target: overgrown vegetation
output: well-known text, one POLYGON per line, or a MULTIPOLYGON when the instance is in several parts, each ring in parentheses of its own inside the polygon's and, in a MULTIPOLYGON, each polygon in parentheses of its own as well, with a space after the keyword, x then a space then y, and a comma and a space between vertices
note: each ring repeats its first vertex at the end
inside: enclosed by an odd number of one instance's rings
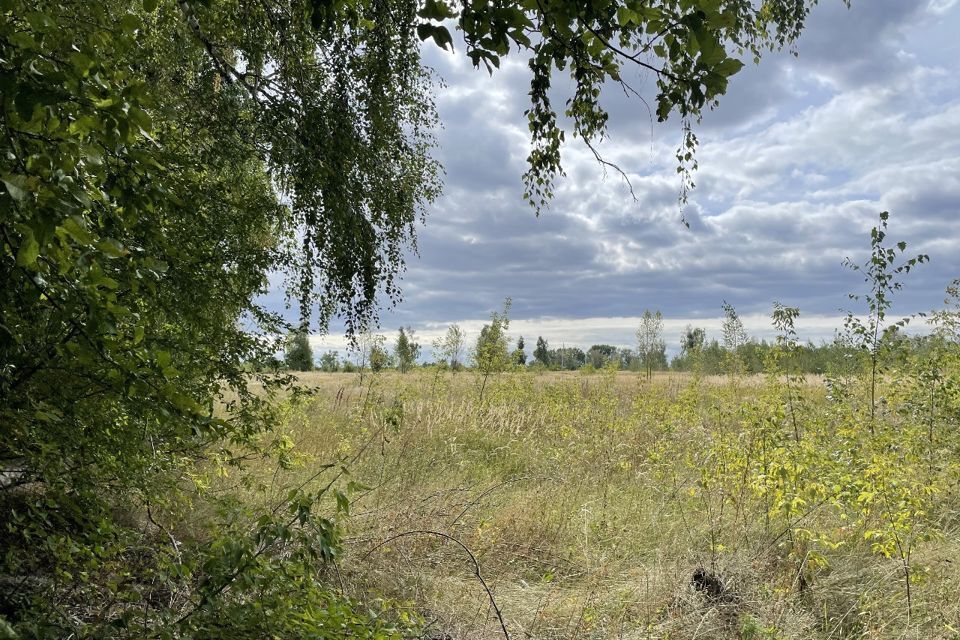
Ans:
MULTIPOLYGON (((746 56, 790 44, 802 30, 809 4, 790 1, 463 3, 349 0, 232 2, 0 0, 0 216, 0 635, 15 638, 402 638, 470 625, 472 591, 479 584, 504 634, 522 624, 556 637, 602 632, 609 623, 667 629, 688 619, 671 599, 638 616, 636 592, 581 599, 577 579, 604 586, 603 576, 659 558, 697 558, 704 593, 733 606, 754 592, 728 583, 746 548, 775 568, 756 576, 796 575, 815 594, 856 593, 852 600, 823 603, 823 629, 872 629, 903 622, 918 632, 953 624, 953 610, 933 607, 928 584, 953 595, 953 582, 936 574, 928 541, 952 534, 956 316, 943 312, 944 331, 928 359, 882 368, 886 352, 871 348, 870 402, 860 374, 835 379, 829 403, 806 395, 797 378, 771 374, 766 385, 709 387, 698 377, 664 395, 624 394, 611 370, 602 387, 585 380, 555 382, 503 373, 515 361, 505 349, 506 312, 493 318, 477 362, 488 362, 474 402, 472 378, 437 375, 387 387, 380 372, 391 363, 382 341, 370 334, 381 299, 397 302, 405 252, 416 247, 414 229, 439 191, 439 167, 431 158, 434 85, 420 61, 420 41, 451 44, 444 20, 457 19, 473 63, 494 69, 514 45, 531 54, 530 154, 526 198, 539 210, 550 199, 564 137, 549 99, 552 74, 566 67, 576 85, 566 113, 588 147, 607 134, 599 87, 635 63, 656 73, 658 119, 679 115, 684 134, 678 160, 687 190, 696 142, 692 129, 704 108, 715 104, 746 56), (306 330, 342 318, 362 355, 358 385, 314 394, 277 372, 283 336, 292 330, 288 366, 312 369, 306 330), (866 589, 861 575, 845 589, 820 592, 826 565, 844 566, 847 553, 870 571, 893 558, 890 595, 866 589), (531 618, 486 575, 541 589, 566 588, 559 617, 547 603, 531 618), (453 544, 473 578, 459 582, 439 558, 434 581, 420 562, 396 563, 402 553, 440 553, 423 540, 453 544), (254 302, 279 270, 302 315, 296 328, 254 302), (788 389, 792 439, 780 433, 781 385, 788 389), (633 514, 659 504, 665 509, 657 527, 633 514), (480 508, 501 490, 518 499, 501 509, 480 508), (457 482, 490 483, 480 494, 453 490, 457 482), (434 592, 448 581, 454 600, 434 592)), ((772 634, 783 622, 760 605, 732 617, 743 634, 772 634)), ((463 334, 452 329, 442 346, 453 371, 461 365, 463 334)), ((408 330, 398 361, 403 370, 416 359, 418 347, 408 330)), ((788 599, 774 590, 756 597, 775 608, 788 599)))
POLYGON ((870 349, 854 351, 856 364, 826 379, 801 375, 794 324, 799 311, 777 304, 771 320, 781 335, 767 355, 764 375, 745 375, 734 361, 725 375, 662 374, 652 377, 607 369, 590 376, 519 371, 494 375, 381 374, 361 388, 351 376, 310 377, 319 394, 293 410, 289 435, 306 460, 352 459, 351 477, 367 486, 356 493, 345 528, 348 543, 339 568, 349 592, 412 600, 434 637, 504 637, 492 596, 513 638, 952 638, 960 622, 960 581, 953 567, 960 509, 960 347, 956 335, 956 294, 939 314, 929 352, 903 350, 904 340, 885 343, 875 377, 870 349))

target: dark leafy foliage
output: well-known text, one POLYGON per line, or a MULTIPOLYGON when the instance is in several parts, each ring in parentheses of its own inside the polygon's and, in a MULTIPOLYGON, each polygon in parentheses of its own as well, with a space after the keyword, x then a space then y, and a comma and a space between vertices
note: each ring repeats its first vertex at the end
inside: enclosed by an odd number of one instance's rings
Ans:
POLYGON ((302 326, 296 330, 288 334, 285 349, 284 360, 285 364, 290 370, 299 371, 310 371, 314 369, 313 353, 308 338, 308 334, 306 328, 302 326))
MULTIPOLYGON (((286 326, 253 303, 271 271, 287 270, 304 314, 315 306, 321 325, 335 312, 353 328, 371 320, 377 295, 398 296, 395 280, 422 206, 437 192, 436 165, 427 157, 433 114, 408 4, 363 5, 319 29, 300 3, 26 2, 0 1, 0 85, 3 119, 0 204, 0 473, 3 516, 0 613, 25 637, 196 633, 247 599, 252 589, 285 597, 289 606, 327 597, 311 577, 337 547, 337 529, 311 508, 322 495, 295 492, 271 515, 232 510, 229 519, 219 507, 190 531, 177 531, 196 478, 205 468, 238 466, 245 458, 284 450, 268 433, 280 417, 272 396, 290 381, 261 373, 251 378, 242 363, 271 361, 286 326), (289 593, 280 578, 305 586, 289 593)), ((263 634, 279 633, 287 625, 276 600, 277 615, 263 634)), ((244 618, 233 613, 235 636, 244 618)))

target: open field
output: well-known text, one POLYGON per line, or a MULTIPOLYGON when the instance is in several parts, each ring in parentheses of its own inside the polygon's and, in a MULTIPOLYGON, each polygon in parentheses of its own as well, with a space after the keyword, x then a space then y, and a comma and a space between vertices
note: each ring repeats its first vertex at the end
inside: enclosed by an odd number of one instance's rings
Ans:
MULTIPOLYGON (((350 516, 341 519, 346 542, 334 581, 349 595, 406 605, 424 617, 427 638, 501 638, 504 634, 491 595, 512 638, 805 638, 956 637, 960 626, 960 581, 958 577, 956 407, 953 395, 922 406, 925 391, 910 377, 899 378, 880 390, 876 418, 870 422, 862 384, 853 379, 828 396, 821 379, 697 377, 665 374, 648 382, 636 374, 503 374, 488 384, 482 402, 473 373, 367 374, 361 387, 357 374, 303 374, 301 381, 317 395, 290 408, 285 428, 296 462, 292 471, 260 470, 278 490, 311 479, 321 463, 342 460, 349 471, 334 484, 350 491, 350 516)), ((336 467, 310 481, 321 486, 332 480, 336 467)))

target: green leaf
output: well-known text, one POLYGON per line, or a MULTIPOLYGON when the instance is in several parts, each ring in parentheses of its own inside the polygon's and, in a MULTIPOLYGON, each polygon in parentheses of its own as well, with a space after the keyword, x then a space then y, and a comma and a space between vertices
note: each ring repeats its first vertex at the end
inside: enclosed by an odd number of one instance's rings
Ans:
POLYGON ((727 77, 734 75, 742 69, 744 65, 744 63, 737 59, 733 58, 727 58, 714 67, 714 72, 720 75, 727 77))
POLYGON ((626 27, 638 23, 638 13, 625 6, 619 6, 617 10, 617 19, 621 26, 626 27))
POLYGON ((23 230, 23 236, 17 254, 16 262, 18 266, 25 267, 31 267, 35 265, 39 254, 39 245, 33 233, 28 227, 23 230))
POLYGON ((122 30, 128 33, 134 33, 141 25, 140 19, 136 14, 128 13, 120 20, 120 26, 122 30))
POLYGON ((150 116, 143 110, 137 107, 133 106, 128 111, 128 115, 131 121, 137 125, 144 133, 149 132, 152 128, 152 122, 150 116))
POLYGON ((96 245, 98 249, 99 249, 110 258, 119 258, 129 254, 129 250, 120 242, 113 238, 102 238, 96 245))
POLYGON ((428 24, 421 24, 417 26, 417 34, 422 42, 431 37, 437 45, 444 49, 449 45, 451 53, 454 50, 452 38, 447 28, 443 26, 428 24))
POLYGON ((439 21, 455 17, 458 14, 444 2, 436 0, 426 0, 423 7, 418 13, 418 16, 425 19, 439 21))
POLYGON ((700 60, 705 66, 710 67, 725 62, 726 51, 713 32, 705 30, 698 30, 697 35, 700 46, 701 55, 700 60))
POLYGON ((102 287, 110 290, 114 290, 118 288, 119 284, 116 280, 107 276, 101 272, 92 273, 90 279, 92 284, 96 287, 102 287))
POLYGON ((87 76, 94 63, 90 57, 81 52, 75 52, 70 56, 70 60, 75 70, 83 77, 87 76))
POLYGON ((345 515, 349 515, 349 508, 350 502, 348 496, 344 492, 340 490, 336 490, 335 494, 337 505, 337 510, 344 513, 345 515))
POLYGON ((20 175, 13 175, 7 174, 2 180, 10 196, 15 200, 21 202, 26 199, 30 190, 30 181, 26 176, 20 175))
POLYGON ((77 243, 85 245, 92 244, 95 238, 86 227, 82 217, 74 215, 69 217, 60 225, 77 243))

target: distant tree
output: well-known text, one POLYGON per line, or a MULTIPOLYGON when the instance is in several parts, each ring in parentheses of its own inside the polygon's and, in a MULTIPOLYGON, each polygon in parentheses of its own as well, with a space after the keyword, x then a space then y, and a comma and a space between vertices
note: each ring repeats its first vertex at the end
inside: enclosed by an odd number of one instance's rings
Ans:
POLYGON ((703 353, 706 343, 706 334, 703 328, 687 325, 681 334, 680 345, 680 352, 673 360, 670 365, 673 369, 681 371, 697 371, 702 372, 703 368, 703 353))
POLYGON ((521 335, 518 339, 517 346, 513 353, 513 360, 515 364, 522 366, 526 365, 527 357, 525 351, 525 345, 524 340, 521 335))
POLYGON ((420 355, 421 349, 420 345, 414 340, 415 332, 411 327, 400 327, 398 337, 394 352, 398 369, 402 373, 406 373, 416 362, 420 355))
POLYGON ((384 336, 379 335, 374 338, 381 338, 372 345, 369 356, 369 362, 370 368, 373 373, 378 373, 390 365, 390 356, 384 345, 385 340, 384 336))
POLYGON ((747 335, 742 322, 739 317, 734 307, 725 301, 721 304, 725 315, 722 325, 723 344, 725 349, 734 353, 740 347, 747 342, 747 335))
POLYGON ((449 366, 452 371, 457 372, 462 366, 462 357, 465 340, 465 334, 458 324, 451 324, 443 337, 439 337, 432 342, 433 358, 439 363, 449 366))
POLYGON ((723 300, 722 308, 725 316, 722 324, 723 346, 726 352, 727 368, 730 373, 741 373, 744 367, 744 362, 742 358, 742 348, 747 342, 748 338, 742 322, 733 306, 723 300))
POLYGON ((617 355, 619 359, 619 369, 626 371, 636 371, 640 364, 639 359, 634 350, 629 348, 619 348, 617 355))
POLYGON ((698 327, 694 327, 687 325, 681 338, 681 354, 685 355, 699 353, 703 349, 706 339, 705 329, 698 327))
POLYGON ((601 368, 616 360, 619 362, 618 351, 617 347, 605 344, 599 345, 592 345, 586 353, 586 362, 596 368, 601 368))
POLYGON ((506 332, 509 326, 509 312, 511 305, 511 299, 507 298, 504 303, 503 313, 491 312, 491 323, 483 326, 472 355, 477 370, 482 376, 482 382, 480 392, 481 402, 489 376, 506 370, 512 363, 508 349, 509 341, 506 332))
POLYGON ((373 333, 365 329, 357 335, 354 345, 352 349, 355 353, 357 368, 360 374, 360 381, 362 385, 364 373, 368 369, 377 372, 387 365, 389 358, 385 348, 385 336, 373 333), (376 356, 376 369, 374 365, 374 356, 376 356))
POLYGON ((548 367, 550 366, 550 359, 548 343, 543 337, 538 336, 536 346, 533 355, 535 360, 548 367))
POLYGON ((309 342, 306 327, 301 327, 288 334, 285 346, 284 362, 289 369, 295 371, 311 371, 314 367, 312 351, 309 342))
POLYGON ((327 351, 320 357, 320 369, 325 372, 337 372, 339 369, 338 351, 327 351))
POLYGON ((665 345, 662 334, 663 326, 663 319, 660 310, 653 313, 649 310, 645 310, 641 320, 640 326, 637 330, 636 335, 638 346, 638 354, 640 358, 648 379, 652 378, 652 373, 655 368, 662 368, 665 364, 665 345))
POLYGON ((712 339, 705 346, 701 355, 701 360, 703 373, 708 374, 718 374, 723 372, 726 366, 728 355, 724 348, 716 339, 712 339))
POLYGON ((586 362, 586 355, 583 350, 576 347, 561 347, 561 348, 548 351, 548 358, 554 368, 562 370, 575 370, 584 366, 586 362))

